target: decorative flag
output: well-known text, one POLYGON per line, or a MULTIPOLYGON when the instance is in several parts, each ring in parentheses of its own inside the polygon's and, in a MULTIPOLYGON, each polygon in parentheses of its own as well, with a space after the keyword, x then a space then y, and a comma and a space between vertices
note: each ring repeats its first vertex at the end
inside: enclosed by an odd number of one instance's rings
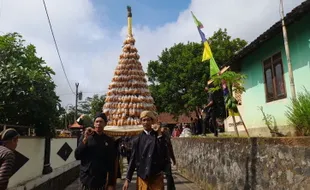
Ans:
MULTIPOLYGON (((203 54, 202 61, 206 61, 209 60, 212 61, 209 59, 213 58, 213 57, 210 46, 209 45, 207 41, 205 41, 204 44, 204 49, 203 54)), ((210 64, 211 66, 211 63, 210 64)))
POLYGON ((207 40, 204 33, 202 32, 201 28, 203 28, 203 26, 201 22, 197 19, 193 13, 192 11, 191 13, 192 15, 195 23, 197 26, 197 28, 202 40, 202 42, 204 45, 204 47, 202 61, 205 61, 210 60, 210 77, 216 74, 220 71, 219 68, 216 63, 213 56, 211 49, 207 40))
POLYGON ((191 13, 193 17, 194 21, 198 28, 200 28, 200 29, 204 27, 202 23, 196 18, 192 11, 191 12, 191 13))
POLYGON ((214 59, 213 56, 210 58, 210 77, 217 74, 217 72, 218 74, 220 70, 219 69, 219 68, 214 59))

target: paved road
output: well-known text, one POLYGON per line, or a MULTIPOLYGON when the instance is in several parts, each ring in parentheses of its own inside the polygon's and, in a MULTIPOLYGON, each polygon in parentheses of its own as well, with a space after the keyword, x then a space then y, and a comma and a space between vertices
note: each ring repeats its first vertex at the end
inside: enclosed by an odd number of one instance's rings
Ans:
MULTIPOLYGON (((186 179, 182 176, 173 168, 173 174, 175 182, 176 188, 178 190, 201 190, 199 187, 192 182, 186 179)), ((79 185, 79 181, 77 179, 75 182, 68 186, 65 190, 78 190, 79 185)), ((136 176, 135 174, 129 188, 131 190, 135 190, 136 184, 136 176)), ((117 188, 115 189, 120 190, 121 190, 124 182, 124 180, 118 179, 117 188)), ((124 178, 126 174, 127 164, 125 160, 124 161, 124 166, 123 175, 122 177, 124 178)))

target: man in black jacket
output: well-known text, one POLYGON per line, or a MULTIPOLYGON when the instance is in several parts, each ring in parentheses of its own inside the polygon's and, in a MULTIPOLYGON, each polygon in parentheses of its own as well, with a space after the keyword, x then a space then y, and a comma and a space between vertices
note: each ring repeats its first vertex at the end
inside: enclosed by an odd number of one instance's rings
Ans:
MULTIPOLYGON (((160 129, 163 134, 165 134, 169 156, 169 157, 171 160, 173 165, 177 164, 176 163, 176 161, 172 145, 171 141, 170 132, 168 127, 161 127, 160 129)), ((167 182, 167 190, 176 190, 175 185, 172 173, 171 162, 168 162, 170 163, 166 165, 165 170, 165 174, 167 182)))
POLYGON ((113 189, 115 185, 115 176, 116 154, 116 149, 114 140, 103 133, 103 129, 106 125, 107 121, 107 116, 103 113, 101 113, 96 115, 94 122, 94 129, 90 128, 86 128, 84 135, 82 135, 80 139, 79 144, 75 151, 75 157, 77 160, 81 160, 80 171, 80 179, 82 187, 80 188, 83 190, 98 190, 113 189))
POLYGON ((207 131, 207 130, 214 133, 214 136, 218 137, 218 127, 217 127, 215 111, 217 105, 216 104, 214 92, 210 92, 209 89, 210 88, 215 87, 211 84, 207 87, 205 87, 205 92, 209 93, 208 94, 208 104, 204 107, 205 117, 203 121, 203 135, 206 135, 207 131))
POLYGON ((169 164, 169 159, 167 145, 164 134, 163 135, 160 131, 156 132, 152 129, 152 125, 156 119, 154 112, 148 111, 143 111, 140 116, 144 130, 141 134, 139 134, 133 142, 132 153, 128 167, 128 170, 125 182, 122 190, 128 190, 129 184, 136 168, 137 172, 137 189, 142 190, 146 190, 151 189, 156 190, 160 190, 164 189, 164 184, 163 173, 167 164, 169 164))

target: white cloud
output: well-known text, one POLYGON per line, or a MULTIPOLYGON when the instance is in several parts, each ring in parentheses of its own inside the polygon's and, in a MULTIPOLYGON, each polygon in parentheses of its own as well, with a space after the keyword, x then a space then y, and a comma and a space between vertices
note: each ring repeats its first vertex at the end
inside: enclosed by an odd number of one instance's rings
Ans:
MULTIPOLYGON (((213 32, 220 28, 227 28, 229 35, 235 38, 239 37, 250 42, 270 27, 280 19, 279 10, 279 1, 262 0, 258 1, 240 0, 221 1, 201 0, 193 0, 187 10, 181 12, 176 22, 167 24, 154 30, 153 31, 146 27, 137 27, 133 29, 137 42, 137 47, 140 51, 142 60, 145 68, 149 59, 156 59, 158 54, 166 47, 171 47, 174 43, 192 41, 201 42, 200 38, 190 13, 190 11, 193 11, 196 17, 205 25, 203 30, 207 37, 212 36, 213 32)), ((293 1, 285 1, 285 7, 286 13, 304 1, 302 0, 297 0, 293 1)), ((123 37, 126 31, 124 27, 122 33, 123 37)))
MULTIPOLYGON (((121 50, 122 42, 125 38, 127 30, 125 26, 116 38, 112 35, 110 28, 101 28, 97 14, 91 1, 79 0, 46 0, 58 44, 70 82, 74 88, 74 82, 80 82, 80 89, 85 92, 105 92, 113 76, 121 50)), ((205 26, 204 31, 207 36, 211 36, 219 27, 228 29, 228 33, 233 37, 240 37, 250 42, 259 35, 280 19, 279 12, 279 1, 262 0, 258 1, 240 0, 219 1, 203 0, 192 0, 187 10, 181 11, 178 18, 175 22, 167 23, 158 27, 153 30, 146 26, 139 26, 135 25, 133 30, 136 40, 136 45, 141 56, 141 61, 146 71, 148 61, 156 59, 164 48, 172 46, 174 43, 192 41, 200 42, 200 38, 189 11, 193 11, 197 17, 205 26)), ((70 92, 64 77, 55 49, 42 2, 41 0, 29 0, 25 1, 11 0, 3 0, 2 11, 0 19, 0 31, 7 32, 11 32, 15 31, 21 33, 27 41, 32 43, 37 46, 37 51, 57 73, 54 79, 57 85, 57 92, 61 97, 64 106, 70 103, 74 103, 74 96, 68 95, 66 96, 62 95, 70 92)), ((287 0, 285 3, 285 11, 286 13, 304 1, 302 0, 287 0)), ((139 11, 138 7, 133 7, 133 13, 139 11)), ((132 21, 135 22, 135 16, 132 21)))

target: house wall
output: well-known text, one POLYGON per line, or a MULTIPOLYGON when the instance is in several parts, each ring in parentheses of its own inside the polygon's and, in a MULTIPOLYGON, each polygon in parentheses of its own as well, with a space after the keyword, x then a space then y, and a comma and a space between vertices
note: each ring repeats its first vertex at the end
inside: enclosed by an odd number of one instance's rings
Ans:
MULTIPOLYGON (((291 95, 288 71, 282 32, 272 39, 266 42, 253 52, 246 57, 241 62, 241 72, 247 75, 247 79, 245 85, 246 91, 242 96, 242 106, 240 106, 240 111, 246 124, 249 129, 259 127, 266 127, 262 120, 263 116, 257 106, 263 106, 265 113, 273 115, 277 126, 287 126, 288 124, 287 118, 285 117, 285 113, 290 102, 291 95), (281 50, 283 65, 286 91, 287 93, 287 98, 266 103, 265 92, 263 66, 262 61, 271 56, 281 50)), ((295 84, 297 93, 302 92, 304 87, 310 90, 310 83, 308 82, 310 78, 310 13, 287 28, 289 44, 295 84)), ((228 131, 233 129, 233 127, 228 127, 228 131)))
MULTIPOLYGON (((45 138, 35 137, 20 137, 16 151, 17 151, 29 159, 10 179, 8 184, 9 189, 13 189, 19 187, 25 190, 24 186, 28 188, 25 189, 31 189, 40 185, 48 181, 52 181, 52 179, 62 175, 63 174, 78 166, 79 162, 75 160, 74 155, 74 151, 77 146, 77 138, 55 138, 51 140, 51 145, 50 164, 53 169, 53 173, 46 175, 42 175, 44 162, 45 138), (71 147, 72 151, 69 156, 67 160, 63 160, 57 153, 59 149, 66 143, 71 147)), ((68 175, 72 176, 76 178, 78 174, 79 170, 75 170, 64 176, 68 177, 68 175)), ((62 183, 65 184, 70 183, 69 178, 67 182, 66 179, 62 177, 62 183)))

